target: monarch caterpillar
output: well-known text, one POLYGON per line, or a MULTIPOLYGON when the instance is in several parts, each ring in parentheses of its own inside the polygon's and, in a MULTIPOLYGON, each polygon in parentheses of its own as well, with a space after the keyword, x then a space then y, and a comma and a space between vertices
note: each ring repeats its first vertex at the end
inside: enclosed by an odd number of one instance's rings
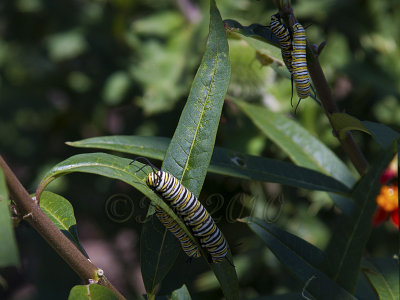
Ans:
POLYGON ((271 16, 270 26, 271 30, 277 38, 278 38, 281 50, 283 60, 290 73, 292 74, 292 43, 290 33, 288 29, 281 23, 279 13, 271 16))
POLYGON ((158 206, 155 207, 156 215, 160 221, 170 232, 174 234, 176 238, 180 241, 183 251, 191 258, 197 258, 201 256, 201 254, 197 246, 193 243, 189 237, 183 230, 175 221, 175 220, 168 215, 164 210, 158 206))
MULTIPOLYGON (((201 246, 206 248, 211 257, 211 261, 209 262, 218 263, 224 259, 228 251, 226 242, 220 231, 211 217, 204 207, 192 193, 180 183, 178 179, 166 172, 159 171, 148 174, 146 182, 148 186, 168 201, 171 206, 176 209, 177 213, 183 220, 186 225, 191 229, 193 233, 200 241, 201 246)), ((184 247, 184 242, 176 235, 184 247)), ((192 256, 198 255, 197 252, 189 252, 195 254, 192 256)))
POLYGON ((308 72, 307 68, 306 51, 306 40, 305 31, 301 24, 295 23, 292 28, 293 30, 293 38, 292 61, 292 73, 296 86, 296 90, 300 100, 306 98, 311 95, 310 90, 310 81, 308 72))

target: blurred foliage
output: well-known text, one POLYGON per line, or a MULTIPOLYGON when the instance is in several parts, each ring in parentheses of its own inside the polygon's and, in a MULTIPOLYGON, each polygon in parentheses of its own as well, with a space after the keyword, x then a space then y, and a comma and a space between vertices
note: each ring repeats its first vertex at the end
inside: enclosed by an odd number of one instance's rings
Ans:
MULTIPOLYGON (((189 8, 182 6, 186 1, 149 1, 99 0, 93 1, 5 0, 0 2, 0 151, 28 190, 33 192, 43 173, 56 163, 81 151, 64 145, 65 141, 103 135, 126 134, 172 136, 205 46, 208 21, 208 1, 193 2, 189 8)), ((384 1, 305 0, 292 2, 296 16, 306 26, 309 41, 316 44, 328 41, 320 57, 320 61, 336 100, 342 109, 359 119, 381 122, 400 130, 400 3, 395 0, 384 1)), ((116 267, 109 276, 126 295, 133 299, 143 293, 140 275, 136 275, 138 262, 138 235, 142 225, 133 219, 125 224, 117 224, 107 219, 104 209, 105 200, 115 193, 125 193, 138 200, 143 197, 122 183, 88 175, 72 175, 53 185, 53 189, 72 201, 77 218, 77 225, 83 245, 98 245, 85 248, 90 256, 103 249, 116 267), (129 259, 122 255, 117 239, 127 233, 131 238, 131 255, 129 259)), ((219 192, 225 199, 233 199, 238 193, 257 194, 257 202, 274 198, 276 193, 284 195, 285 201, 277 224, 321 248, 326 245, 332 222, 336 215, 332 202, 324 193, 306 191, 264 183, 256 185, 211 174, 207 179, 200 200, 219 192)), ((72 286, 80 283, 79 279, 31 228, 22 223, 16 232, 22 259, 22 268, 6 270, 0 279, 0 298, 49 299, 66 299, 72 286), (62 274, 62 281, 53 274, 62 274)), ((236 266, 244 298, 302 289, 298 282, 288 275, 271 253, 243 224, 230 223, 223 218, 219 225, 233 248, 236 266)), ((290 105, 291 85, 288 79, 258 61, 254 50, 241 41, 230 40, 232 77, 229 93, 249 101, 261 103, 277 113, 294 115, 290 105)), ((287 160, 276 145, 267 140, 232 103, 225 103, 216 144, 247 153, 287 160)), ((219 299, 221 295, 211 274, 207 276, 205 264, 195 261, 187 265, 182 253, 179 261, 161 285, 160 294, 168 294, 186 283, 193 299, 219 299)), ((253 23, 268 24, 270 16, 276 12, 271 1, 227 0, 218 4, 223 18, 239 20, 244 26, 253 23)), ((295 119, 347 161, 323 113, 312 100, 302 101, 295 119)), ((387 255, 397 251, 396 231, 388 225, 374 230, 367 248, 371 255, 387 255)), ((366 135, 356 134, 355 138, 369 160, 376 155, 377 145, 366 135)), ((239 218, 251 214, 252 209, 235 205, 234 211, 239 218)), ((136 217, 143 217, 146 208, 139 208, 136 217)), ((226 201, 224 209, 231 205, 226 201)))

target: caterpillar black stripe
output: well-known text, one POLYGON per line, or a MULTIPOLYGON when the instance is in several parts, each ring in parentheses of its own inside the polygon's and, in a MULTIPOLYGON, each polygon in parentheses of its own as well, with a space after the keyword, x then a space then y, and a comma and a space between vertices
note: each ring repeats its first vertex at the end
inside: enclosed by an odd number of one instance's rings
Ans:
POLYGON ((287 68, 292 75, 292 42, 289 30, 281 23, 279 14, 271 15, 270 28, 274 35, 278 38, 280 45, 283 60, 287 68))
POLYGON ((292 28, 293 30, 292 68, 292 73, 294 81, 296 85, 296 90, 300 100, 306 98, 311 95, 310 92, 310 81, 308 72, 307 68, 306 51, 306 40, 305 31, 301 24, 295 23, 292 28))
POLYGON ((156 205, 156 215, 162 224, 170 231, 171 231, 180 242, 183 250, 190 258, 197 258, 201 256, 201 254, 198 248, 184 231, 176 222, 173 218, 170 217, 163 209, 156 205))
POLYGON ((192 231, 195 237, 199 238, 201 246, 207 250, 211 257, 211 262, 216 263, 222 261, 225 257, 228 251, 226 242, 220 231, 211 217, 204 207, 192 193, 187 189, 173 176, 167 172, 159 171, 150 173, 147 177, 147 185, 155 191, 173 207, 184 222, 192 231))

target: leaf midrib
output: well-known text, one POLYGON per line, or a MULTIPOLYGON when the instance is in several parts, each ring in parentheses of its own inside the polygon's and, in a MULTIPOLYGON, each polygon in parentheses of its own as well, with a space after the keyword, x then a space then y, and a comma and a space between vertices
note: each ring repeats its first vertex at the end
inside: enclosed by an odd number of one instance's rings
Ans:
POLYGON ((202 110, 200 116, 198 124, 197 122, 195 133, 190 146, 189 153, 187 156, 183 170, 182 175, 181 181, 183 179, 189 164, 190 158, 194 147, 193 146, 195 142, 200 130, 199 129, 200 125, 205 113, 206 107, 209 102, 210 94, 210 92, 215 82, 215 77, 217 66, 219 63, 219 57, 218 53, 219 49, 219 44, 217 41, 217 47, 216 51, 217 55, 215 55, 216 59, 212 72, 212 76, 209 84, 208 87, 205 86, 207 90, 207 94, 205 98, 204 105, 202 106, 202 110))

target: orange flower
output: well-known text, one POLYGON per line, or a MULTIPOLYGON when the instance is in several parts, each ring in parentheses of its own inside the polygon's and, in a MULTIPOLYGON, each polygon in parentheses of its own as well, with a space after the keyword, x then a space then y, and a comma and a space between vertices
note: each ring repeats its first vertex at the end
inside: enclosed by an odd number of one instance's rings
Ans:
POLYGON ((380 193, 377 197, 376 200, 378 207, 373 219, 373 225, 376 226, 380 224, 386 220, 390 217, 394 225, 398 227, 399 226, 398 203, 398 185, 393 185, 389 186, 384 184, 381 188, 380 193))

